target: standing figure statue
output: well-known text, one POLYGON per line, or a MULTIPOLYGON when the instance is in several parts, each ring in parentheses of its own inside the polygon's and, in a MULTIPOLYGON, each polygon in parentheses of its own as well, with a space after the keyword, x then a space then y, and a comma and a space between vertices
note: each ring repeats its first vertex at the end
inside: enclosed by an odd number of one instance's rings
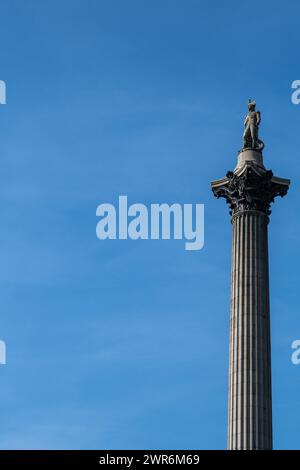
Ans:
POLYGON ((261 116, 259 111, 256 111, 256 102, 249 99, 248 106, 248 113, 244 121, 244 127, 243 140, 244 142, 243 149, 249 148, 254 149, 261 151, 264 147, 264 143, 258 139, 258 131, 259 125, 261 121, 261 116))

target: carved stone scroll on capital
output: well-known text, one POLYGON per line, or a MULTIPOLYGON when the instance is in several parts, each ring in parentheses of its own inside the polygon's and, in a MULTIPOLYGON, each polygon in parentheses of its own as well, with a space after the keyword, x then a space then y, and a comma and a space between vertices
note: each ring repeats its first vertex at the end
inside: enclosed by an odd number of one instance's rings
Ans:
POLYGON ((231 215, 239 211, 254 210, 263 212, 267 215, 271 214, 270 206, 276 196, 284 196, 287 192, 288 187, 277 182, 273 175, 272 171, 266 171, 260 174, 257 173, 251 165, 247 165, 244 171, 241 175, 237 175, 230 171, 227 174, 223 184, 213 188, 214 195, 219 198, 221 197, 225 198, 227 203, 229 206, 231 215))

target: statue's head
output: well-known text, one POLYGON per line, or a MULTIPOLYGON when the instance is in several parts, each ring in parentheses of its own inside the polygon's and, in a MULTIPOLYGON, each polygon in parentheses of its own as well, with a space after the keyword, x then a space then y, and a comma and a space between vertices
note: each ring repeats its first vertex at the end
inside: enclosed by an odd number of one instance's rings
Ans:
POLYGON ((248 101, 248 110, 251 111, 255 111, 256 103, 256 102, 251 100, 250 98, 248 101))

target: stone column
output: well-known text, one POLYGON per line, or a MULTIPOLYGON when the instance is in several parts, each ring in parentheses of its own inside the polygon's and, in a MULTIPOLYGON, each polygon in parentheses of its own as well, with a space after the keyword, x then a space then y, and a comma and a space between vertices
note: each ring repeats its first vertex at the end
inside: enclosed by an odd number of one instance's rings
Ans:
POLYGON ((267 230, 268 218, 263 212, 247 210, 236 213, 232 218, 233 237, 232 242, 231 298, 230 327, 229 401, 228 412, 228 449, 272 449, 271 370, 270 343, 270 324, 268 274, 268 249, 267 230))
POLYGON ((287 192, 290 180, 274 177, 272 172, 265 169, 261 152, 251 149, 246 149, 239 153, 237 168, 232 172, 228 172, 226 178, 212 182, 212 189, 216 197, 224 197, 230 208, 232 227, 232 255, 230 321, 230 353, 228 399, 228 449, 235 450, 272 449, 272 412, 271 379, 270 326, 268 255, 268 226, 271 204, 276 196, 284 196, 287 192))

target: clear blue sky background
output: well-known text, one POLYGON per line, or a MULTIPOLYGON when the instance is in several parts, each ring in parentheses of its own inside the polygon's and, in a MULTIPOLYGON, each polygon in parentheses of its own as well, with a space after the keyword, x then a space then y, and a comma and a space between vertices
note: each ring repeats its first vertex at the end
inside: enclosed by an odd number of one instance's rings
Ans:
POLYGON ((300 338, 299 289, 300 274, 299 167, 300 106, 291 105, 291 82, 299 77, 299 2, 251 1, 251 5, 239 1, 141 0, 1 0, 1 79, 7 82, 7 106, 0 106, 0 338, 7 342, 7 366, 0 366, 0 448, 176 448, 223 449, 226 445, 228 340, 229 328, 229 286, 231 227, 225 202, 213 199, 209 181, 221 177, 235 166, 237 150, 241 147, 242 121, 249 96, 256 99, 262 114, 261 135, 266 144, 265 164, 279 176, 293 178, 290 194, 275 204, 270 225, 270 260, 272 328, 274 431, 276 448, 300 448, 300 366, 291 365, 291 341, 300 338), (127 194, 131 203, 204 203, 206 207, 205 248, 200 252, 186 252, 182 241, 99 241, 95 235, 97 204, 117 201, 119 194, 127 194))

